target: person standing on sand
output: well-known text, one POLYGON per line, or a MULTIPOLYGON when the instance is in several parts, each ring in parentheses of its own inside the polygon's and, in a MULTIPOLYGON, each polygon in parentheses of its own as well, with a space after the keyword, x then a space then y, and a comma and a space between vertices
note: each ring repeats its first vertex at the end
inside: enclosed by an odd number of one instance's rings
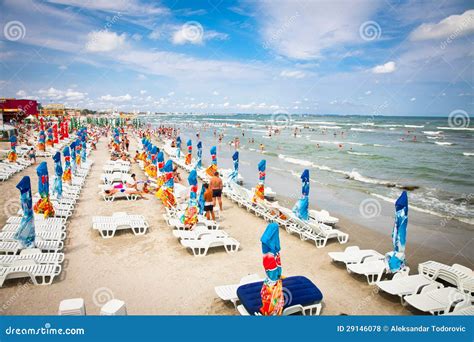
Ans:
POLYGON ((209 184, 212 191, 213 201, 213 206, 216 206, 216 199, 217 199, 219 206, 220 211, 222 211, 222 193, 223 183, 220 177, 218 172, 215 172, 213 177, 210 180, 209 184))
POLYGON ((212 220, 215 220, 215 215, 213 209, 213 193, 211 189, 208 184, 204 184, 204 190, 205 188, 204 196, 204 200, 205 202, 204 207, 205 215, 208 220, 212 218, 212 220))

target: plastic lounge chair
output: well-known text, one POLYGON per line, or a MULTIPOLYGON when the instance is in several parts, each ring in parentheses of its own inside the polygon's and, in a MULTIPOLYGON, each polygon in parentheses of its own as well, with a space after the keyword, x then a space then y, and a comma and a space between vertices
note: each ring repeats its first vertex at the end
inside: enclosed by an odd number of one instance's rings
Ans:
POLYGON ((64 260, 64 253, 43 253, 40 249, 34 248, 29 249, 25 249, 21 251, 19 255, 4 255, 0 256, 0 265, 5 266, 12 265, 15 261, 20 260, 31 260, 38 264, 61 264, 64 260))
POLYGON ((8 266, 0 266, 0 286, 1 288, 6 280, 11 279, 29 277, 35 285, 49 285, 53 283, 54 277, 60 274, 61 270, 61 266, 57 264, 56 265, 46 264, 38 264, 31 260, 19 260, 8 266))
POLYGON ((214 238, 224 238, 230 236, 226 232, 219 230, 210 230, 206 227, 197 225, 194 229, 190 230, 173 230, 173 235, 177 238, 183 240, 195 240, 200 239, 205 236, 211 236, 214 238))
POLYGON ((328 254, 330 258, 331 258, 333 262, 341 262, 345 264, 357 264, 362 262, 369 257, 377 257, 384 260, 384 256, 378 252, 370 249, 362 250, 357 246, 350 246, 345 249, 344 252, 329 252, 328 254))
POLYGON ((329 225, 334 225, 338 223, 339 219, 330 215, 328 211, 324 210, 320 210, 320 211, 312 209, 310 209, 309 212, 310 218, 318 222, 323 223, 329 225))
POLYGON ((250 283, 256 282, 263 281, 263 278, 256 274, 251 274, 241 278, 239 284, 236 284, 217 286, 214 288, 217 295, 224 301, 230 301, 237 307, 238 298, 237 294, 237 290, 239 286, 250 283))
POLYGON ((224 246, 227 253, 232 253, 238 251, 240 244, 236 239, 230 237, 218 238, 207 235, 198 240, 182 240, 180 241, 183 246, 192 250, 194 256, 203 256, 207 255, 209 248, 213 248, 217 247, 224 246))
MULTIPOLYGON (((35 241, 35 247, 45 252, 58 252, 62 250, 64 246, 63 241, 47 241, 37 238, 35 241)), ((0 241, 0 255, 14 255, 20 253, 24 249, 20 242, 16 241, 8 241, 6 242, 0 241)))
POLYGON ((86 315, 86 311, 84 301, 82 298, 73 298, 75 299, 70 299, 62 300, 60 303, 58 311, 58 315, 69 315, 67 316, 76 315, 86 315))
POLYGON ((400 297, 402 305, 406 305, 404 298, 405 296, 415 294, 419 294, 425 287, 430 285, 433 288, 440 288, 444 286, 441 283, 437 282, 433 279, 422 274, 410 275, 406 272, 397 272, 391 280, 385 280, 376 282, 376 286, 381 290, 387 293, 392 295, 396 295, 400 297))
POLYGON ((127 312, 125 302, 117 299, 112 299, 102 306, 100 313, 101 316, 116 316, 121 315, 119 316, 127 315, 127 312))
POLYGON ((385 261, 377 257, 368 257, 364 262, 357 264, 347 264, 347 271, 350 273, 354 273, 362 275, 365 275, 369 284, 372 285, 381 280, 383 275, 386 271, 386 265, 385 261))
MULTIPOLYGON (((321 292, 311 280, 302 276, 285 277, 282 281, 283 293, 285 300, 284 307, 282 315, 290 315, 298 313, 304 315, 319 315, 321 311, 323 296, 321 292)), ((263 282, 259 281, 239 286, 236 293, 241 304, 236 308, 241 315, 260 315, 259 310, 262 304, 260 293, 263 282)))
POLYGON ((471 305, 460 309, 456 309, 452 312, 444 314, 447 315, 466 316, 474 316, 474 305, 471 305))
MULTIPOLYGON (((469 268, 459 264, 454 264, 451 266, 447 265, 434 261, 427 261, 418 265, 418 272, 427 276, 432 277, 441 269, 447 270, 457 275, 461 279, 471 278, 474 277, 474 272, 469 268)), ((453 277, 447 277, 444 280, 444 273, 441 273, 440 279, 450 282, 451 284, 456 285, 453 281, 453 277)))

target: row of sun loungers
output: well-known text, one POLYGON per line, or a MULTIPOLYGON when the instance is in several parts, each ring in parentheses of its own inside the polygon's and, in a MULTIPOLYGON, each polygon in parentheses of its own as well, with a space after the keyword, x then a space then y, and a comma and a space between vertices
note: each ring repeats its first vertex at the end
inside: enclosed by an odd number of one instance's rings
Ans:
MULTIPOLYGON (((14 237, 20 225, 22 212, 18 211, 19 216, 13 216, 8 218, 6 223, 0 233, 0 287, 4 286, 5 280, 20 278, 30 278, 34 285, 50 285, 61 272, 65 254, 62 252, 67 234, 66 229, 67 219, 72 215, 82 187, 93 161, 89 159, 87 163, 83 163, 74 176, 71 185, 63 183, 63 191, 61 199, 52 194, 51 199, 56 212, 54 217, 46 218, 42 215, 34 214, 35 228, 35 247, 25 249, 14 237)), ((39 200, 39 195, 35 195, 33 201, 39 200)), ((50 193, 51 195, 54 182, 50 182, 51 186, 50 193)))
POLYGON ((18 158, 16 162, 15 163, 7 162, 9 161, 4 161, 0 162, 0 181, 5 181, 7 180, 17 173, 20 172, 32 164, 32 162, 26 159, 24 159, 18 158))
POLYGON ((328 253, 333 262, 340 262, 345 264, 348 272, 366 276, 369 284, 374 285, 380 290, 391 295, 399 296, 403 305, 409 305, 421 311, 435 315, 448 314, 466 314, 473 311, 474 279, 474 274, 472 270, 464 266, 457 264, 450 266, 434 261, 428 261, 418 265, 418 274, 410 275, 408 266, 402 271, 395 273, 392 279, 382 279, 387 272, 384 255, 371 249, 363 250, 356 246, 348 247, 344 252, 334 252, 328 253))

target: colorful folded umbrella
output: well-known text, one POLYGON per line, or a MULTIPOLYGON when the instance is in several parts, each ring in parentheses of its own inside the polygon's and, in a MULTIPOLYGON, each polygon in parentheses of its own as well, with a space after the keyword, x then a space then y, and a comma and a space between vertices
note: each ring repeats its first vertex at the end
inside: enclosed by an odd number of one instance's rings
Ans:
POLYGON ((176 156, 178 158, 180 158, 181 154, 181 144, 182 142, 180 137, 178 136, 176 139, 176 149, 177 147, 176 156))
POLYGON ((395 203, 395 221, 392 233, 392 241, 394 250, 386 254, 385 257, 388 269, 393 273, 398 271, 405 267, 406 261, 405 256, 405 252, 408 218, 408 199, 407 192, 404 190, 395 203))
POLYGON ((17 155, 16 150, 17 140, 16 136, 12 135, 10 138, 10 140, 11 150, 9 151, 8 158, 9 162, 14 163, 15 163, 17 159, 17 155))
POLYGON ((206 169, 206 173, 211 177, 214 176, 215 172, 217 172, 218 169, 217 164, 217 150, 216 146, 212 146, 210 150, 211 158, 211 165, 206 169))
POLYGON ((49 178, 47 166, 47 162, 43 162, 36 168, 38 179, 38 191, 41 197, 38 201, 34 206, 34 212, 38 214, 44 214, 45 218, 54 216, 55 212, 52 204, 49 197, 49 178))
POLYGON ((186 208, 184 213, 181 218, 182 223, 187 227, 191 228, 199 221, 197 216, 199 211, 197 199, 197 188, 198 190, 197 181, 197 174, 196 170, 192 170, 188 177, 188 182, 190 186, 190 194, 187 208, 186 208))
POLYGON ((284 299, 281 276, 282 273, 280 255, 280 251, 279 228, 277 223, 270 223, 265 230, 261 238, 263 258, 263 265, 266 273, 266 277, 263 283, 261 291, 262 305, 260 309, 261 314, 266 316, 275 315, 281 315, 284 305, 284 299))
POLYGON ((201 169, 202 167, 202 143, 200 140, 197 144, 197 158, 196 169, 201 169))
POLYGON ((239 152, 237 151, 233 154, 232 158, 233 162, 233 171, 229 174, 228 179, 230 181, 236 182, 234 181, 236 181, 238 177, 239 161, 239 152))
POLYGON ((173 167, 172 160, 168 160, 165 165, 164 170, 165 173, 164 178, 164 182, 161 186, 156 193, 156 196, 161 199, 164 205, 169 208, 170 207, 175 206, 176 202, 174 194, 174 188, 173 167))
POLYGON ((309 193, 310 187, 309 180, 310 182, 309 170, 305 169, 301 175, 302 185, 302 196, 295 205, 292 210, 299 219, 305 220, 309 220, 308 206, 309 208, 309 193))
POLYGON ((189 140, 187 142, 187 154, 185 158, 185 163, 186 165, 190 165, 192 160, 192 142, 193 141, 189 140))
POLYGON ((32 207, 32 198, 30 176, 24 176, 21 180, 16 186, 20 191, 20 199, 23 215, 21 219, 19 227, 16 232, 14 238, 20 242, 24 248, 30 247, 34 247, 35 243, 35 232, 34 217, 32 207))
POLYGON ((264 188, 265 180, 266 172, 265 174, 266 166, 266 160, 261 160, 258 165, 259 177, 259 181, 255 188, 255 192, 252 200, 255 202, 258 200, 264 200, 264 188))
POLYGON ((65 164, 62 178, 64 182, 66 182, 69 184, 71 184, 71 179, 72 181, 71 174, 71 159, 70 150, 69 146, 65 146, 63 150, 63 155, 65 160, 65 164))
POLYGON ((53 189, 53 193, 56 194, 59 200, 62 196, 62 180, 63 170, 61 160, 61 156, 60 152, 55 152, 57 153, 53 156, 55 171, 55 179, 53 189))
POLYGON ((45 151, 45 138, 46 138, 44 130, 41 130, 39 133, 38 142, 37 146, 39 151, 45 151))

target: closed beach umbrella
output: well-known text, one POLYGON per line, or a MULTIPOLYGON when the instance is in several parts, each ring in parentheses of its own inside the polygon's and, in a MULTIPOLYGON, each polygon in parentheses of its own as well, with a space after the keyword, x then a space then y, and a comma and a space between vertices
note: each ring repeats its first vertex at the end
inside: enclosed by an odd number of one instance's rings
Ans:
POLYGON ((69 138, 69 129, 68 124, 69 126, 67 119, 64 123, 64 138, 69 138))
POLYGON ((192 160, 192 142, 190 138, 187 142, 187 154, 185 158, 185 163, 186 165, 190 165, 192 160))
POLYGON ((40 131, 44 131, 45 130, 44 119, 43 117, 40 117, 40 131))
POLYGON ((259 181, 255 188, 255 192, 253 198, 253 202, 255 202, 258 200, 264 200, 264 188, 265 180, 266 172, 265 174, 266 166, 266 160, 261 160, 259 164, 258 165, 259 177, 259 181))
POLYGON ((79 139, 77 139, 76 142, 75 146, 76 152, 76 167, 80 167, 81 163, 81 151, 82 147, 81 143, 79 139))
POLYGON ((55 174, 55 179, 53 189, 53 194, 54 192, 59 200, 62 196, 62 180, 63 170, 61 160, 61 154, 60 152, 56 152, 56 153, 53 157, 54 162, 55 174))
POLYGON ((59 143, 58 132, 58 128, 57 124, 54 124, 53 127, 53 141, 55 144, 59 143))
POLYGON ((160 173, 164 172, 164 164, 165 166, 164 159, 164 155, 163 151, 160 151, 157 156, 157 163, 158 169, 160 172, 160 173))
POLYGON ((86 141, 84 136, 81 145, 82 145, 81 152, 81 162, 84 163, 87 161, 87 146, 86 141))
POLYGON ((178 158, 180 158, 181 154, 181 139, 179 135, 176 139, 176 149, 177 147, 176 156, 178 158))
POLYGON ((260 309, 260 313, 265 316, 276 315, 281 315, 284 304, 284 297, 282 289, 282 282, 281 277, 282 271, 281 267, 280 252, 279 227, 277 223, 269 223, 260 240, 262 244, 263 262, 263 266, 266 273, 266 277, 263 283, 261 291, 262 306, 260 309))
POLYGON ((72 173, 75 174, 76 172, 77 167, 76 166, 76 143, 74 140, 70 145, 71 166, 72 173))
POLYGON ((46 142, 46 146, 54 147, 53 134, 53 130, 50 126, 50 128, 48 128, 47 133, 46 142))
POLYGON ((206 173, 210 176, 214 176, 215 172, 217 172, 218 168, 217 167, 217 150, 216 146, 212 146, 210 150, 211 158, 211 165, 206 169, 206 173))
POLYGON ((23 213, 20 223, 19 227, 16 232, 14 238, 20 242, 23 247, 34 247, 35 239, 35 230, 33 210, 30 177, 25 175, 21 180, 16 186, 20 191, 20 200, 23 213))
POLYGON ((38 144, 37 146, 39 151, 45 151, 45 140, 46 138, 44 130, 39 131, 38 144))
POLYGON ((65 161, 65 163, 63 175, 62 177, 63 181, 68 183, 71 184, 71 159, 70 150, 69 146, 65 146, 63 150, 63 154, 65 161))
POLYGON ((202 167, 202 143, 200 140, 197 144, 197 158, 196 169, 201 169, 202 167))
POLYGON ((158 148, 157 146, 153 146, 151 149, 151 163, 147 166, 144 169, 148 176, 153 177, 151 178, 156 178, 157 174, 157 162, 158 148))
POLYGON ((407 231, 408 217, 408 199, 407 192, 403 191, 399 198, 397 200, 395 204, 395 221, 392 233, 392 241, 394 250, 386 254, 386 261, 389 268, 391 272, 396 272, 402 269, 405 265, 405 251, 407 231))
POLYGON ((41 197, 38 202, 34 206, 34 212, 38 214, 44 214, 45 218, 54 216, 54 209, 49 197, 49 176, 46 162, 42 162, 36 169, 38 178, 38 191, 41 197))
POLYGON ((233 170, 229 175, 229 181, 236 181, 238 176, 239 162, 239 152, 237 151, 233 154, 232 158, 233 162, 233 170))
POLYGON ((16 147, 17 143, 17 137, 14 135, 13 134, 10 138, 10 143, 11 149, 8 155, 8 158, 9 162, 15 163, 17 159, 16 147))
POLYGON ((164 182, 161 187, 157 190, 156 196, 161 199, 164 205, 169 208, 175 205, 176 203, 174 195, 174 189, 173 168, 173 164, 171 160, 168 160, 165 165, 164 170, 165 173, 164 178, 164 182))
POLYGON ((197 223, 198 219, 197 215, 199 210, 197 200, 197 192, 198 188, 197 181, 197 174, 196 170, 192 170, 188 177, 188 182, 190 186, 190 194, 187 208, 181 218, 182 223, 187 227, 193 227, 197 223))
POLYGON ((302 196, 297 202, 293 208, 293 212, 295 213, 297 217, 303 220, 308 220, 309 218, 308 210, 309 204, 309 193, 310 187, 309 180, 309 170, 305 169, 302 174, 301 176, 302 184, 302 196))
POLYGON ((198 201, 199 213, 201 216, 204 212, 204 208, 205 204, 204 195, 206 188, 205 190, 204 184, 203 184, 200 192, 198 201))

